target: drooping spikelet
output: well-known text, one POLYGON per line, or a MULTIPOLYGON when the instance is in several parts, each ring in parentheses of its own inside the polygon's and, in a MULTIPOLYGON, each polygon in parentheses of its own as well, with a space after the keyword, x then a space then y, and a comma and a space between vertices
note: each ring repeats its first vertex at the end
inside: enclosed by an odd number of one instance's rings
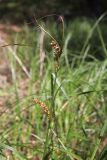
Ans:
POLYGON ((57 41, 53 40, 52 40, 51 44, 50 42, 52 49, 53 47, 54 53, 54 59, 56 63, 55 66, 56 69, 60 68, 59 67, 59 61, 62 51, 60 46, 57 41))
POLYGON ((58 43, 55 41, 53 39, 51 43, 50 43, 52 47, 54 50, 55 58, 57 58, 55 59, 60 58, 61 54, 61 52, 62 52, 60 47, 58 43))
POLYGON ((33 101, 33 102, 41 107, 43 111, 48 117, 49 120, 50 118, 50 112, 46 104, 45 104, 39 100, 34 98, 33 101))

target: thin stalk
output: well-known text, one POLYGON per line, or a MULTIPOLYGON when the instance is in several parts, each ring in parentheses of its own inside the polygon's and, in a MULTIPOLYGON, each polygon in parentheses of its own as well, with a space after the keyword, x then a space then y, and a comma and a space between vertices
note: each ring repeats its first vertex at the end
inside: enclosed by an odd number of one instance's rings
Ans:
POLYGON ((42 160, 43 160, 47 159, 45 158, 46 156, 49 152, 50 151, 47 151, 48 142, 49 138, 50 126, 50 122, 49 122, 46 135, 46 140, 44 146, 44 151, 42 160))
MULTIPOLYGON (((46 140, 44 146, 44 148, 43 159, 41 160, 45 160, 47 156, 50 156, 48 155, 52 154, 53 148, 54 147, 53 144, 54 146, 53 141, 53 134, 50 129, 54 126, 53 125, 52 122, 53 124, 52 117, 54 121, 55 131, 58 138, 58 136, 57 125, 55 113, 55 102, 54 97, 55 93, 56 79, 56 77, 54 80, 52 73, 51 75, 51 110, 52 118, 50 119, 49 120, 47 131, 46 136, 46 140), (49 142, 48 144, 49 141, 50 139, 50 144, 48 147, 49 142)), ((54 74, 57 75, 57 73, 54 74)))
POLYGON ((55 113, 55 90, 56 82, 57 72, 55 73, 56 75, 54 80, 52 73, 51 76, 51 97, 52 97, 51 102, 52 112, 52 116, 54 121, 55 131, 58 138, 58 132, 57 125, 57 121, 55 113))
POLYGON ((93 152, 91 157, 90 160, 94 160, 97 152, 99 148, 101 141, 101 139, 104 135, 107 128, 107 119, 106 119, 100 133, 100 138, 97 138, 96 143, 96 145, 93 152))

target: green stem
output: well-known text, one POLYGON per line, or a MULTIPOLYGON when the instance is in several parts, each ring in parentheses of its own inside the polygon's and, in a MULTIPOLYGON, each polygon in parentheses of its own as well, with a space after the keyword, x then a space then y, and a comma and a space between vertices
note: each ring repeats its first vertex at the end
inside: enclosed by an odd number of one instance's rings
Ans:
POLYGON ((47 159, 45 158, 47 154, 48 153, 49 153, 47 150, 48 143, 49 137, 50 126, 50 122, 49 122, 46 135, 46 140, 44 146, 44 151, 42 160, 43 160, 47 159))
POLYGON ((54 80, 52 73, 51 76, 51 99, 52 97, 51 102, 52 112, 52 116, 54 121, 55 131, 58 138, 58 133, 57 124, 57 120, 55 112, 55 89, 56 83, 57 73, 55 73, 55 78, 54 80))
POLYGON ((47 131, 46 136, 46 140, 44 146, 44 151, 42 160, 44 160, 48 157, 46 156, 50 156, 50 153, 51 155, 54 147, 53 140, 53 134, 51 130, 52 127, 53 129, 53 124, 52 123, 54 122, 55 131, 58 138, 57 123, 55 112, 55 93, 56 79, 57 73, 55 73, 55 78, 54 80, 52 73, 51 76, 51 112, 52 118, 50 119, 49 120, 47 131), (49 141, 50 139, 50 143, 49 145, 49 141))
POLYGON ((94 160, 95 157, 99 147, 100 143, 101 143, 101 137, 103 137, 107 128, 107 119, 106 119, 100 133, 100 138, 98 139, 97 140, 96 145, 94 149, 93 153, 90 159, 90 160, 94 160))

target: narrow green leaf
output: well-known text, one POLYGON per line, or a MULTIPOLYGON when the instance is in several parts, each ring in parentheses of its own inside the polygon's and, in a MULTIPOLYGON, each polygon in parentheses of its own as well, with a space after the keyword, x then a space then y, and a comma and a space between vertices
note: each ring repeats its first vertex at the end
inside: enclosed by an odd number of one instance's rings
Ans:
POLYGON ((106 144, 100 153, 97 160, 107 160, 107 146, 106 144))

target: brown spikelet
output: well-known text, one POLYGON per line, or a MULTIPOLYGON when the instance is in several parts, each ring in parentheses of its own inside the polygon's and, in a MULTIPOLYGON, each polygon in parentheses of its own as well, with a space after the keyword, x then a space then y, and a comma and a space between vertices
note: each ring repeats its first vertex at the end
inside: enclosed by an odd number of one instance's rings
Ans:
POLYGON ((49 120, 50 118, 50 112, 47 106, 42 102, 37 99, 33 99, 33 102, 41 107, 43 111, 48 117, 49 120))
POLYGON ((56 41, 52 40, 52 42, 50 43, 54 51, 55 57, 56 59, 60 58, 61 54, 62 50, 61 52, 61 47, 59 45, 56 41))
MULTIPOLYGON (((46 33, 52 40, 50 44, 52 48, 54 51, 54 56, 55 68, 56 72, 59 68, 59 60, 62 53, 62 48, 61 47, 54 37, 47 31, 45 29, 38 21, 34 16, 34 18, 37 24, 40 28, 40 29, 46 33)), ((58 16, 60 21, 61 21, 62 25, 62 39, 64 36, 64 21, 63 16, 60 15, 60 16, 56 14, 51 14, 53 15, 48 15, 41 18, 40 19, 44 18, 48 16, 58 16)))
POLYGON ((55 64, 55 68, 58 69, 59 67, 59 60, 62 52, 61 48, 57 42, 58 41, 52 40, 51 44, 50 42, 52 48, 54 51, 54 56, 55 64))

